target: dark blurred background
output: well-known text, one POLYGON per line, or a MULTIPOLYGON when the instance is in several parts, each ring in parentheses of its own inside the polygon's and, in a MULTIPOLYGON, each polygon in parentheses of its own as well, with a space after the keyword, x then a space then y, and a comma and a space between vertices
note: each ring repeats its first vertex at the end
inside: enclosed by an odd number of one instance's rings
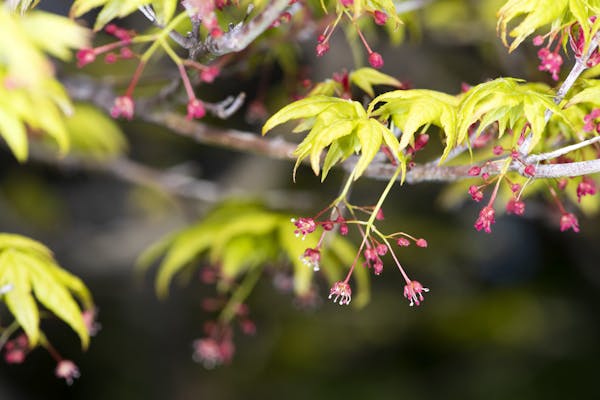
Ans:
MULTIPOLYGON (((18 165, 4 149, 0 169, 0 224, 2 231, 21 233, 40 240, 53 249, 60 264, 85 279, 99 308, 102 328, 86 353, 81 353, 76 336, 60 322, 45 322, 44 329, 63 354, 77 363, 83 375, 70 387, 54 377, 54 362, 44 350, 33 351, 23 365, 0 364, 0 399, 249 399, 253 398, 320 399, 404 398, 459 399, 541 399, 596 398, 600 351, 598 311, 600 286, 598 237, 600 232, 597 216, 581 217, 581 233, 559 232, 558 217, 548 206, 530 199, 525 218, 499 216, 491 234, 477 233, 472 227, 480 207, 469 202, 447 209, 439 200, 444 188, 433 183, 395 189, 386 203, 384 229, 408 231, 428 239, 428 249, 408 248, 399 258, 414 277, 432 290, 420 308, 410 308, 402 295, 403 282, 390 260, 382 276, 373 279, 372 301, 363 310, 341 307, 326 300, 327 286, 322 280, 318 284, 322 300, 315 309, 298 308, 292 297, 276 292, 269 277, 262 280, 248 302, 258 330, 255 336, 236 335, 236 356, 231 364, 210 371, 192 361, 192 341, 202 335, 202 323, 213 316, 201 311, 201 299, 211 290, 197 280, 173 289, 168 300, 158 302, 152 288, 153 272, 137 280, 132 267, 139 252, 163 235, 196 220, 208 206, 129 185, 108 174, 93 173, 36 162, 18 165)), ((384 37, 373 46, 385 56, 384 71, 417 87, 459 92, 461 82, 474 83, 504 75, 548 82, 548 76, 536 70, 535 49, 527 46, 508 56, 495 35, 493 13, 502 1, 436 1, 418 14, 420 31, 399 47, 386 46, 384 37)), ((247 196, 270 190, 285 190, 289 198, 310 193, 303 213, 319 211, 335 194, 344 174, 338 171, 322 186, 307 168, 299 169, 297 185, 291 185, 291 164, 198 145, 151 125, 133 122, 122 124, 130 142, 132 159, 161 169, 184 163, 201 177, 231 188, 244 188, 247 196)), ((303 60, 316 80, 353 65, 341 33, 327 56, 313 60, 313 42, 305 43, 303 60)), ((254 77, 227 75, 205 93, 246 90, 250 96, 257 90, 254 77)), ((373 204, 384 184, 361 180, 353 192, 354 204, 373 204)), ((231 124, 257 131, 259 127, 238 118, 231 124)), ((135 18, 126 22, 134 25, 142 22, 135 18)))

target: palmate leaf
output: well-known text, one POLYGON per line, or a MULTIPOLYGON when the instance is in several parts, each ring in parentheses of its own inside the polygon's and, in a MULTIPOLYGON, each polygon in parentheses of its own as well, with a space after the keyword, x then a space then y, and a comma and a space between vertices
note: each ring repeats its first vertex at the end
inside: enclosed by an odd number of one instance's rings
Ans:
POLYGON ((570 107, 576 104, 585 103, 589 103, 595 106, 600 105, 600 82, 597 80, 581 80, 579 85, 574 87, 574 90, 580 89, 580 90, 569 98, 567 104, 566 102, 565 108, 570 107), (583 87, 581 90, 579 87, 583 87))
POLYGON ((578 22, 586 33, 586 47, 597 28, 589 34, 590 25, 589 18, 600 13, 600 0, 554 0, 550 2, 546 0, 509 0, 498 12, 497 30, 504 44, 512 51, 518 47, 524 40, 538 29, 550 24, 554 30, 578 22), (523 17, 511 31, 508 35, 514 38, 513 42, 509 46, 507 42, 507 33, 509 24, 522 16, 523 17))
POLYGON ((54 69, 46 54, 66 60, 71 57, 71 49, 87 46, 89 39, 89 31, 66 18, 39 11, 30 12, 24 15, 9 13, 4 7, 0 7, 0 59, 3 63, 0 67, 0 81, 7 83, 0 86, 0 134, 6 141, 12 152, 19 161, 25 161, 28 153, 27 131, 32 130, 46 133, 56 141, 62 154, 68 150, 68 138, 64 123, 65 118, 72 110, 69 98, 63 87, 54 77, 54 69))
POLYGON ((400 88, 403 84, 393 77, 378 71, 372 68, 365 67, 351 72, 349 76, 350 82, 357 86, 372 97, 374 96, 373 85, 385 85, 400 88))
POLYGON ((547 86, 539 84, 525 84, 515 78, 501 78, 472 87, 463 97, 458 107, 457 134, 457 143, 462 143, 466 140, 470 126, 480 120, 478 134, 490 124, 497 121, 499 126, 499 137, 509 128, 515 132, 515 142, 519 138, 522 128, 529 122, 532 134, 531 149, 541 140, 546 124, 544 116, 547 109, 551 110, 557 117, 563 117, 560 108, 554 103, 551 90, 547 86))
POLYGON ((434 125, 440 127, 445 135, 446 145, 442 160, 456 144, 456 131, 458 98, 450 95, 432 90, 415 89, 413 90, 399 90, 386 93, 375 98, 369 106, 369 111, 373 110, 380 103, 385 103, 372 112, 372 116, 377 116, 386 120, 391 119, 402 132, 399 144, 399 150, 405 149, 414 138, 415 133, 423 126, 434 125))
POLYGON ((90 293, 83 283, 76 277, 58 266, 52 257, 51 251, 40 243, 19 235, 7 234, 0 234, 0 286, 9 284, 13 288, 5 294, 2 299, 11 313, 27 335, 32 346, 37 344, 41 335, 39 326, 40 314, 36 300, 48 310, 66 323, 78 334, 83 348, 87 348, 89 341, 89 335, 82 316, 82 310, 72 295, 75 295, 87 310, 93 308, 93 303, 90 293))
MULTIPOLYGON (((314 274, 312 269, 306 266, 301 258, 307 247, 317 247, 318 235, 309 235, 303 240, 294 235, 294 226, 290 221, 290 215, 282 213, 269 211, 256 204, 228 202, 209 212, 204 219, 192 226, 174 234, 169 235, 152 246, 138 258, 138 262, 144 268, 162 257, 155 283, 158 296, 163 297, 167 294, 172 280, 179 273, 199 259, 205 259, 213 265, 220 266, 221 278, 218 289, 230 290, 232 281, 265 265, 278 265, 283 262, 294 265, 294 292, 301 297, 310 291, 314 274)), ((331 264, 323 267, 337 270, 342 268, 341 262, 347 262, 347 257, 333 257, 331 264)), ((328 257, 331 252, 326 246, 323 250, 323 256, 328 257)), ((357 253, 350 245, 346 244, 345 250, 357 253)))
POLYGON ((322 179, 324 180, 331 167, 337 163, 345 160, 354 152, 361 154, 353 173, 355 180, 359 178, 380 149, 383 140, 397 159, 404 165, 405 159, 399 151, 399 145, 397 140, 390 131, 376 120, 369 117, 361 104, 355 101, 343 100, 338 98, 318 95, 309 97, 293 103, 285 107, 272 116, 265 124, 263 128, 263 134, 276 126, 292 120, 302 120, 293 132, 311 130, 295 150, 294 154, 297 158, 294 170, 294 177, 297 168, 304 159, 310 156, 311 166, 316 175, 320 174, 322 152, 329 146, 332 153, 327 155, 324 162, 322 179))

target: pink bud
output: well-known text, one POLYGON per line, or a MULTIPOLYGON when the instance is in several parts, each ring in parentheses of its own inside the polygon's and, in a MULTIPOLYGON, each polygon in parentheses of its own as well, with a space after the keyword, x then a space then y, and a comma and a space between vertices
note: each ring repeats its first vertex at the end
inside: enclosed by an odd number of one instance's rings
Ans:
POLYGON ((95 61, 96 55, 95 50, 91 48, 86 48, 78 51, 76 55, 77 61, 77 66, 80 68, 86 65, 95 61))
POLYGON ((528 176, 534 176, 535 174, 535 166, 532 164, 530 164, 526 166, 524 170, 524 174, 528 176))
POLYGON ((206 112, 204 105, 202 101, 198 99, 192 99, 188 102, 187 109, 187 114, 186 119, 190 120, 195 119, 199 119, 205 116, 206 112))
POLYGON ((539 35, 538 35, 533 38, 533 43, 535 46, 539 46, 543 44, 544 40, 543 36, 539 35))
POLYGON ((373 16, 374 20, 377 25, 385 25, 385 24, 387 20, 387 14, 381 11, 377 10, 375 10, 373 14, 373 16))
POLYGON ((468 171, 468 175, 471 176, 478 176, 481 172, 481 168, 478 166, 472 166, 468 171))
POLYGON ((403 237, 397 239, 397 245, 401 247, 408 247, 410 245, 410 241, 407 239, 403 237))
POLYGON ((428 247, 428 244, 426 240, 422 238, 420 238, 414 243, 419 247, 425 248, 428 247))
POLYGON ((375 52, 371 52, 369 56, 369 62, 372 67, 377 69, 381 68, 384 64, 383 58, 382 57, 379 53, 375 52))
POLYGON ((329 44, 327 43, 319 43, 316 47, 316 53, 319 58, 329 51, 329 44))

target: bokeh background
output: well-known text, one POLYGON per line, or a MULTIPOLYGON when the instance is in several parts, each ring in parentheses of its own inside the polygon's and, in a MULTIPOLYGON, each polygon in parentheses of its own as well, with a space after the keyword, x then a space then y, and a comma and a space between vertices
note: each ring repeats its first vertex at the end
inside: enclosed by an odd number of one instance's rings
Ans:
MULTIPOLYGON (((341 307, 328 301, 325 281, 317 281, 321 298, 314 307, 299 307, 292 297, 275 291, 271 277, 263 278, 248 302, 258 329, 255 336, 236 335, 236 356, 231 364, 210 371, 192 360, 192 341, 202 335, 202 323, 213 316, 203 311, 200 300, 212 290, 195 278, 185 286, 175 287, 167 300, 158 302, 152 288, 153 271, 141 278, 132 272, 136 255, 156 239, 199 218, 210 204, 184 200, 126 183, 110 175, 37 162, 18 166, 5 148, 0 159, 0 225, 3 231, 22 233, 44 242, 55 251, 60 264, 84 278, 95 296, 102 328, 85 354, 81 354, 76 336, 62 324, 48 321, 44 328, 61 352, 80 366, 82 376, 70 387, 53 376, 54 362, 44 350, 33 351, 23 365, 0 364, 0 399, 265 399, 398 399, 538 399, 597 398, 600 317, 599 219, 592 215, 581 219, 581 233, 558 232, 558 215, 546 204, 530 199, 525 217, 499 216, 491 234, 477 233, 472 227, 480 207, 469 201, 444 208, 442 185, 428 184, 395 188, 385 205, 385 229, 412 232, 429 240, 428 249, 408 248, 399 257, 411 274, 432 290, 420 308, 410 308, 402 295, 403 280, 389 263, 382 276, 373 279, 372 301, 364 308, 341 307)), ((503 75, 548 82, 548 75, 538 72, 534 47, 527 45, 509 56, 494 33, 494 14, 502 1, 434 1, 417 14, 406 41, 396 48, 387 44, 383 35, 373 45, 385 58, 384 71, 416 87, 458 92, 462 82, 476 83, 503 75)), ((241 189, 243 198, 275 190, 307 214, 316 212, 334 196, 344 174, 339 170, 322 186, 307 168, 299 171, 297 184, 291 185, 291 164, 199 145, 154 126, 133 121, 122 125, 130 143, 130 158, 158 168, 177 166, 223 187, 241 189)), ((340 33, 326 56, 315 60, 312 40, 303 44, 300 61, 316 81, 354 64, 346 43, 340 33)), ((207 98, 245 90, 251 97, 259 91, 256 75, 232 71, 205 90, 207 98)), ((384 184, 363 179, 354 187, 353 202, 373 205, 384 184)), ((259 125, 246 122, 243 110, 227 124, 258 132, 259 125)), ((283 72, 272 67, 275 88, 283 72)), ((136 26, 144 21, 133 17, 122 23, 136 26)))

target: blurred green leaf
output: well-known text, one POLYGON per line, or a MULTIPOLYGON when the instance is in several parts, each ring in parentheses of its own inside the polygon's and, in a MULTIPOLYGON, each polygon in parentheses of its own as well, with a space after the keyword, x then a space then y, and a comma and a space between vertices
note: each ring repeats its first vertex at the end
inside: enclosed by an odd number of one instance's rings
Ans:
POLYGON ((9 310, 16 320, 26 333, 32 346, 36 345, 40 338, 40 314, 35 298, 47 309, 66 323, 79 335, 83 348, 87 348, 89 341, 89 335, 83 319, 80 307, 72 296, 71 291, 77 295, 87 309, 91 309, 93 305, 89 292, 80 280, 58 266, 55 262, 50 251, 40 243, 19 235, 9 234, 0 234, 0 286, 10 284, 12 288, 3 298, 9 310))

